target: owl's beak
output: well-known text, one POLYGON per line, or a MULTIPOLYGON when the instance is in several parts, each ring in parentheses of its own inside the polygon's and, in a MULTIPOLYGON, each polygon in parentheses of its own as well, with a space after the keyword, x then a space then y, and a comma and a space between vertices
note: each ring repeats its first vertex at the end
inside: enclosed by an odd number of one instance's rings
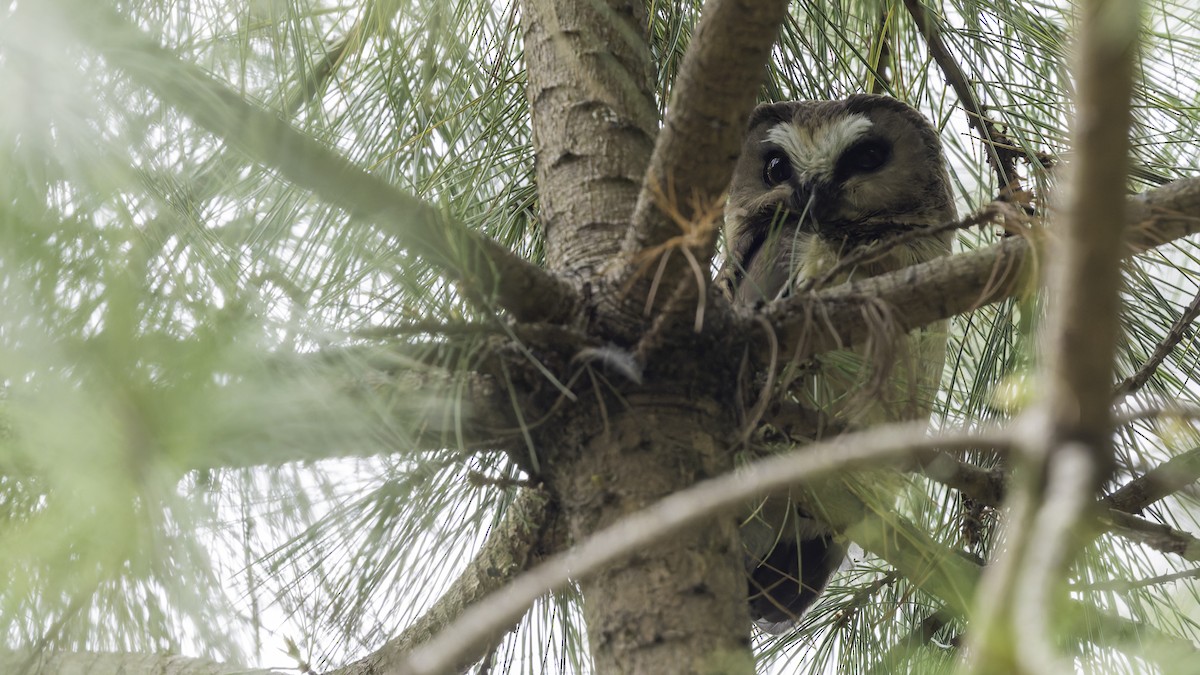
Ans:
POLYGON ((818 224, 820 207, 827 201, 826 197, 827 189, 823 182, 816 179, 811 179, 799 183, 793 190, 788 206, 789 210, 796 215, 799 228, 805 231, 815 232, 818 224))

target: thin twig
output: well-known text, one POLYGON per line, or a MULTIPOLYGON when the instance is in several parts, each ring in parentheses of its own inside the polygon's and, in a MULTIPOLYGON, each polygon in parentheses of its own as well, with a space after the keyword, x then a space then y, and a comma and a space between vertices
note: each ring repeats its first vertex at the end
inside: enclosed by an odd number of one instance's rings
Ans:
POLYGON ((901 575, 897 570, 893 569, 871 582, 854 589, 849 598, 840 605, 841 609, 835 621, 838 630, 846 628, 852 619, 863 607, 867 606, 873 595, 884 587, 893 585, 901 575))
MULTIPOLYGON (((928 14, 921 0, 904 0, 904 4, 925 41, 931 57, 937 64, 966 110, 969 125, 977 131, 984 142, 988 160, 996 174, 1002 194, 1016 194, 1021 188, 1016 168, 1016 161, 1026 156, 1016 149, 1018 145, 1010 139, 987 118, 986 111, 976 96, 967 76, 948 49, 934 21, 928 14)), ((1038 156, 1039 161, 1046 165, 1048 157, 1038 156)))
POLYGON ((962 219, 934 226, 908 230, 881 240, 870 246, 858 248, 852 253, 843 257, 833 267, 820 277, 813 280, 807 280, 798 288, 797 292, 815 291, 824 288, 839 275, 860 265, 871 261, 902 245, 921 239, 934 237, 949 232, 989 224, 997 218, 1003 218, 1006 232, 1014 232, 1029 220, 1027 216, 1013 207, 1011 203, 998 200, 989 203, 962 219))
POLYGON ((1134 410, 1114 412, 1114 424, 1120 426, 1143 420, 1175 419, 1195 421, 1200 421, 1200 406, 1191 404, 1171 402, 1166 404, 1158 403, 1145 404, 1134 410))
POLYGON ((772 365, 766 372, 765 380, 760 390, 758 398, 751 410, 744 424, 744 428, 740 434, 738 445, 744 444, 753 433, 771 401, 775 383, 775 365, 778 360, 778 342, 775 338, 767 321, 761 317, 756 317, 764 327, 767 335, 770 349, 768 361, 772 365))
POLYGON ((907 658, 907 653, 911 652, 928 642, 952 620, 952 615, 944 609, 940 609, 931 613, 911 631, 896 641, 871 668, 866 671, 866 675, 888 675, 904 671, 900 666, 907 658))
POLYGON ((73 594, 69 603, 39 637, 37 641, 32 647, 23 662, 16 670, 17 675, 25 675, 32 673, 41 672, 42 661, 50 651, 48 647, 62 637, 65 627, 79 616, 92 601, 97 590, 93 589, 89 591, 78 591, 73 594))
POLYGON ((1116 579, 1086 584, 1081 584, 1070 587, 1072 591, 1086 592, 1090 591, 1099 592, 1109 592, 1126 593, 1141 588, 1171 583, 1179 580, 1200 578, 1200 568, 1195 568, 1175 573, 1160 575, 1134 581, 1116 579))
POLYGON ((1198 293, 1180 316, 1176 319, 1168 333, 1158 345, 1152 355, 1135 374, 1122 381, 1116 388, 1114 392, 1114 397, 1120 397, 1140 390, 1155 372, 1165 359, 1184 337, 1188 328, 1200 314, 1200 293, 1198 293))

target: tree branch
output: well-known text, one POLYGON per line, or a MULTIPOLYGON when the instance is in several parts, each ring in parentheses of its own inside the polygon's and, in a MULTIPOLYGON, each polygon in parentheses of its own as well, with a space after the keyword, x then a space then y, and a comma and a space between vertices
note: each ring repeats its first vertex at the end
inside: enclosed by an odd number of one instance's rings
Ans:
MULTIPOLYGON (((743 503, 747 499, 837 471, 879 466, 880 460, 918 458, 931 462, 949 450, 966 450, 980 447, 1007 448, 1010 440, 1005 432, 925 438, 923 425, 897 425, 843 435, 831 441, 811 445, 798 452, 757 461, 746 470, 707 481, 677 493, 607 529, 514 580, 504 593, 489 596, 417 651, 408 662, 398 662, 395 668, 384 672, 399 674, 445 672, 455 660, 460 649, 478 649, 486 645, 485 636, 517 619, 537 597, 587 574, 652 542, 743 503)), ((971 570, 966 559, 928 553, 943 550, 912 526, 870 515, 847 531, 847 536, 896 567, 925 591, 948 602, 948 608, 962 615, 973 592, 979 569, 971 570), (895 545, 896 531, 905 542, 926 541, 926 545, 895 545)), ((1157 534, 1163 529, 1147 523, 1157 534)))
POLYGON ((1004 471, 999 469, 985 469, 957 459, 946 453, 938 453, 920 466, 919 471, 930 479, 963 493, 975 501, 986 506, 996 507, 1002 503, 1007 490, 1008 477, 1004 471))
MULTIPOLYGON (((658 137, 639 195, 631 229, 623 251, 630 256, 660 245, 679 233, 678 225, 669 220, 656 203, 671 185, 683 192, 677 206, 686 218, 719 201, 727 189, 744 139, 747 120, 765 76, 770 53, 787 10, 786 0, 708 0, 679 70, 664 126, 658 137)), ((693 251, 701 266, 706 266, 715 248, 716 233, 693 251)), ((677 279, 685 262, 678 256, 674 266, 668 265, 664 278, 677 279)))
MULTIPOLYGON (((548 498, 543 492, 524 488, 509 507, 502 523, 491 532, 483 546, 464 572, 454 581, 438 601, 400 635, 390 640, 372 654, 349 665, 329 672, 324 675, 377 675, 402 669, 407 654, 417 647, 428 642, 461 617, 464 612, 487 596, 500 590, 557 546, 553 541, 556 517, 548 498)), ((459 673, 485 656, 521 618, 517 614, 509 622, 495 624, 489 633, 447 659, 446 668, 459 673)))
POLYGON ((293 182, 358 217, 374 222, 412 251, 462 283, 471 299, 489 309, 492 299, 522 321, 560 319, 568 315, 576 300, 567 284, 518 257, 499 244, 451 220, 437 208, 400 191, 298 131, 274 115, 246 102, 241 96, 194 65, 185 63, 109 8, 96 3, 78 2, 61 2, 51 21, 68 28, 80 39, 129 76, 259 163, 272 167, 293 182))
POLYGON ((389 373, 374 371, 357 373, 343 379, 342 390, 352 396, 370 399, 381 405, 380 414, 403 422, 405 428, 412 429, 415 447, 423 449, 459 447, 465 450, 505 449, 522 437, 513 411, 512 394, 491 376, 473 372, 448 373, 433 369, 427 370, 413 369, 389 373))
MULTIPOLYGON (((270 365, 273 372, 251 374, 245 382, 230 382, 228 396, 237 398, 242 409, 277 410, 273 417, 238 415, 222 421, 213 443, 205 445, 202 452, 168 459, 171 465, 185 471, 271 466, 349 457, 363 457, 446 449, 467 453, 488 451, 505 452, 521 467, 528 469, 521 430, 513 412, 513 394, 497 379, 475 372, 447 373, 435 368, 384 369, 359 362, 351 364, 340 361, 313 364, 312 355, 296 356, 292 366, 276 361, 270 365), (395 447, 380 443, 371 426, 377 424, 401 428, 403 441, 395 447), (355 416, 363 421, 344 434, 323 436, 326 429, 344 429, 346 414, 355 416), (280 407, 279 396, 290 396, 291 405, 280 407), (255 399, 269 399, 265 405, 254 406, 255 399), (325 423, 336 418, 342 425, 325 423)), ((4 472, 20 469, 5 466, 4 472)))
POLYGON ((1122 282, 1119 263, 1124 247, 1127 200, 1124 194, 1128 175, 1129 133, 1132 120, 1130 106, 1137 35, 1137 12, 1127 0, 1091 0, 1082 5, 1077 62, 1076 118, 1072 126, 1072 143, 1077 157, 1070 163, 1062 201, 1067 211, 1053 231, 1049 252, 1055 264, 1049 266, 1048 293, 1053 300, 1045 327, 1047 346, 1044 405, 1050 424, 1047 450, 1066 440, 1079 439, 1093 447, 1096 471, 1095 484, 1098 488, 1112 471, 1111 436, 1111 391, 1121 309, 1119 295, 1122 282), (1118 19, 1134 22, 1118 31, 1108 24, 1118 19))
MULTIPOLYGON (((872 322, 871 307, 894 307, 900 330, 909 330, 1011 297, 1032 283, 1027 278, 1031 255, 1031 242, 1023 237, 1011 237, 984 249, 941 258, 930 262, 813 293, 799 294, 771 303, 761 310, 780 341, 780 352, 800 361, 822 352, 863 343, 871 336, 872 322)), ((1123 255, 1127 257, 1200 231, 1200 178, 1184 179, 1127 199, 1123 255)), ((747 311, 740 316, 740 328, 756 342, 751 354, 768 354, 765 330, 747 311)))
POLYGON ((1022 437, 1026 472, 1008 498, 1010 516, 1007 545, 989 567, 975 601, 976 613, 966 649, 968 672, 977 675, 1009 673, 1048 674, 1070 671, 1072 664, 1055 644, 1055 628, 1064 618, 1068 590, 1062 580, 1096 523, 1089 506, 1114 469, 1111 394, 1120 316, 1121 259, 1125 242, 1125 214, 1133 76, 1139 25, 1137 3, 1124 0, 1087 0, 1079 5, 1079 38, 1075 56, 1076 114, 1072 124, 1072 143, 1076 153, 1062 197, 1065 213, 1050 232, 1047 318, 1041 331, 1047 354, 1040 372, 1041 399, 1024 414, 1013 432, 1022 437))
POLYGON ((1158 345, 1149 359, 1141 366, 1137 372, 1124 380, 1115 388, 1114 393, 1115 398, 1139 391, 1153 375, 1165 359, 1184 337, 1189 326, 1200 314, 1200 293, 1198 293, 1180 316, 1175 320, 1168 333, 1158 345))
MULTIPOLYGON (((891 565, 922 591, 944 602, 946 611, 960 617, 967 616, 971 599, 975 592, 981 572, 980 566, 965 556, 942 545, 910 521, 896 515, 866 512, 864 516, 845 530, 846 537, 891 565)), ((858 509, 866 509, 860 502, 858 509)))
POLYGON ((1200 480, 1200 448, 1193 448, 1164 462, 1106 496, 1102 501, 1116 510, 1132 514, 1137 514, 1150 505, 1200 480))
POLYGON ((1195 644, 1187 638, 1169 634, 1147 622, 1139 622, 1096 609, 1091 607, 1090 615, 1073 617, 1073 624, 1077 629, 1077 634, 1102 638, 1104 644, 1124 650, 1131 655, 1158 665, 1159 672, 1169 673, 1179 671, 1181 664, 1194 663, 1200 653, 1195 644))
POLYGON ((904 0, 904 4, 917 27, 927 46, 930 56, 939 67, 965 109, 969 125, 978 132, 983 142, 988 161, 996 173, 999 189, 1013 191, 1020 188, 1014 161, 1022 156, 1016 149, 1016 145, 1002 133, 987 119, 985 110, 976 97, 967 76, 952 55, 942 39, 940 32, 920 0, 904 0))
POLYGON ((396 674, 443 673, 465 652, 478 649, 500 627, 510 625, 541 595, 580 578, 684 528, 694 526, 719 513, 740 507, 746 500, 836 471, 879 466, 882 461, 918 455, 933 449, 963 449, 981 445, 1007 446, 1008 440, 1004 434, 989 436, 981 434, 926 437, 924 423, 886 426, 805 447, 802 451, 760 460, 738 472, 705 481, 678 492, 596 534, 571 549, 557 555, 512 582, 503 592, 492 595, 468 610, 458 620, 412 654, 408 662, 386 672, 396 674))
POLYGON ((839 258, 836 264, 819 277, 803 281, 800 287, 803 291, 823 289, 842 274, 853 270, 864 263, 872 262, 901 246, 920 239, 939 237, 951 232, 991 224, 999 220, 1008 234, 1021 234, 1027 232, 1030 219, 1016 207, 1010 203, 995 199, 962 219, 939 225, 908 230, 854 250, 839 258))
MULTIPOLYGON (((1129 619, 1080 601, 1073 601, 1064 628, 1074 643, 1084 643, 1103 644, 1158 665, 1162 672, 1176 672, 1179 663, 1192 663, 1198 652, 1196 645, 1187 639, 1166 633, 1150 624, 1129 619)), ((1038 663, 1033 672, 1045 672, 1038 663)), ((1058 675, 1057 671, 1049 671, 1046 675, 1058 675)))
MULTIPOLYGON (((400 9, 400 3, 372 3, 364 14, 344 35, 325 45, 322 59, 304 74, 298 74, 302 81, 294 88, 281 95, 284 101, 282 112, 286 118, 292 118, 323 89, 345 58, 351 46, 360 47, 364 42, 362 34, 368 21, 386 22, 400 9), (382 11, 382 16, 372 16, 377 11, 382 11)), ((222 177, 240 166, 228 152, 224 152, 207 164, 203 172, 189 178, 184 199, 189 202, 203 202, 211 199, 219 193, 223 186, 222 177)))
MULTIPOLYGON (((629 264, 616 269, 611 284, 614 316, 626 325, 619 328, 633 340, 641 335, 641 315, 657 304, 661 315, 652 332, 670 331, 662 320, 685 317, 700 303, 697 327, 703 322, 703 310, 710 289, 697 287, 708 278, 707 269, 716 244, 720 211, 745 134, 747 119, 763 82, 770 53, 787 10, 787 0, 707 0, 675 80, 666 116, 637 197, 633 220, 621 249, 629 264), (656 290, 661 280, 665 280, 666 292, 656 290)), ((728 304, 718 297, 716 304, 728 304)))
POLYGON ((1188 533, 1163 524, 1154 522, 1115 510, 1110 510, 1100 518, 1116 533, 1128 539, 1164 553, 1174 554, 1192 562, 1200 562, 1200 540, 1188 533))
MULTIPOLYGON (((1126 538, 1163 552, 1177 554, 1189 560, 1196 560, 1200 552, 1200 541, 1192 535, 1164 524, 1132 516, 1155 502, 1170 495, 1200 479, 1200 448, 1196 448, 1171 459, 1096 502, 1096 506, 1108 513, 1105 524, 1108 530, 1126 538)), ((974 500, 991 507, 1001 506, 1007 491, 1007 476, 999 471, 983 469, 958 460, 945 453, 935 453, 919 467, 923 475, 961 492, 974 500)))
MULTIPOLYGON (((1027 533, 1010 530, 1013 537, 1026 540, 1021 552, 1020 567, 1013 576, 1014 584, 1006 590, 1011 603, 1011 619, 1018 642, 1017 659, 1028 673, 1058 674, 1069 665, 1054 646, 1055 623, 1061 618, 1064 574, 1069 568, 1084 537, 1081 530, 1095 521, 1088 518, 1097 470, 1096 449, 1080 442, 1068 442, 1057 447, 1050 453, 1045 470, 1045 489, 1036 511, 1028 522, 1032 525, 1027 533)), ((981 603, 995 596, 982 592, 978 598, 981 603)))

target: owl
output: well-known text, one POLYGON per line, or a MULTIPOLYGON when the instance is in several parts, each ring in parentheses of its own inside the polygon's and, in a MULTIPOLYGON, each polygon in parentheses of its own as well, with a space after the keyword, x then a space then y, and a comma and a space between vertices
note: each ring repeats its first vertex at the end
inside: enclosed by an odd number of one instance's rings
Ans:
MULTIPOLYGON (((816 281, 838 282, 881 274, 948 254, 951 235, 922 236, 888 247, 886 239, 916 229, 954 221, 956 214, 938 133, 921 114, 903 102, 886 96, 856 95, 841 101, 800 101, 760 105, 751 115, 747 136, 732 178, 725 218, 728 291, 736 304, 751 306, 781 298, 816 281), (861 261, 845 270, 838 265, 850 255, 861 261), (877 249, 869 255, 857 255, 869 248, 877 249)), ((824 354, 788 391, 788 395, 848 429, 928 415, 944 363, 945 325, 922 328, 892 341, 886 377, 864 396, 869 370, 875 368, 861 348, 824 354)), ((845 545, 786 497, 773 497, 753 505, 742 527, 750 589, 751 614, 757 625, 770 633, 786 630, 813 603, 845 556, 845 545)))

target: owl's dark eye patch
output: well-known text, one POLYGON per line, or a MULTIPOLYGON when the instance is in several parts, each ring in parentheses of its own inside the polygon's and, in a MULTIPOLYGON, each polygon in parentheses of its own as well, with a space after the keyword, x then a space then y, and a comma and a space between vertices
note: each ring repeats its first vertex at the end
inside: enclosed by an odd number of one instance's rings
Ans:
POLYGON ((848 177, 855 174, 871 173, 881 168, 891 158, 891 147, 886 141, 879 139, 866 139, 852 146, 839 157, 835 170, 835 174, 842 177, 848 177))
POLYGON ((790 161, 784 152, 780 150, 773 150, 768 152, 764 159, 763 176, 763 181, 769 187, 774 187, 790 179, 793 175, 793 170, 790 161))

